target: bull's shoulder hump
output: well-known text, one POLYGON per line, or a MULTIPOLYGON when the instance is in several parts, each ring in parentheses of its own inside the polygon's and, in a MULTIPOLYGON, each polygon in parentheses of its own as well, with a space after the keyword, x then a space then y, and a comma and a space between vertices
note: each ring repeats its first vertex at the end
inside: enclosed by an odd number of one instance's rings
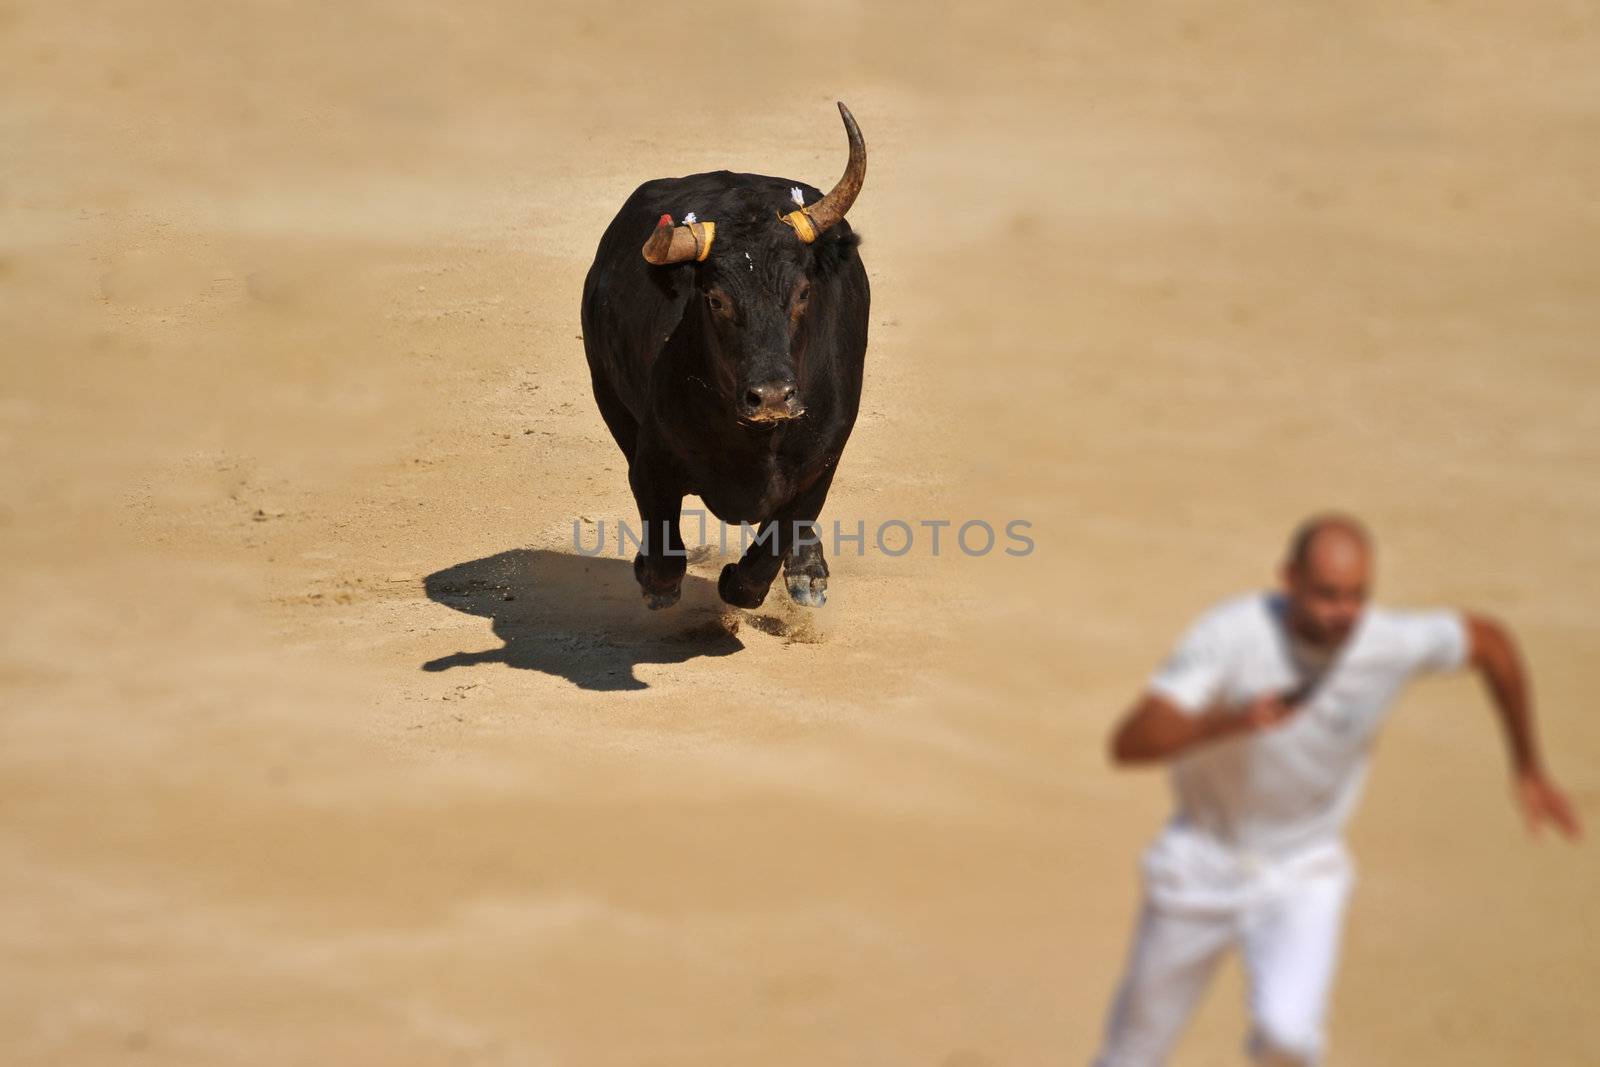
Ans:
POLYGON ((651 179, 640 184, 629 199, 646 199, 690 193, 714 194, 732 190, 750 190, 771 191, 787 197, 791 188, 799 187, 809 203, 823 195, 818 189, 807 182, 763 174, 731 171, 723 169, 678 176, 651 179))

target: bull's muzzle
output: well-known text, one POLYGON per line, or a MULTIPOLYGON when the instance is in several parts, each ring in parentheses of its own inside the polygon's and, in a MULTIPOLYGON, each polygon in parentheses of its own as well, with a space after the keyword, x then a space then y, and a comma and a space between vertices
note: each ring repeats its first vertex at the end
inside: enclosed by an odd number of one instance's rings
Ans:
POLYGON ((781 422, 800 417, 805 410, 801 402, 797 383, 792 379, 775 379, 767 382, 749 385, 742 393, 737 404, 740 419, 748 423, 764 424, 781 422))

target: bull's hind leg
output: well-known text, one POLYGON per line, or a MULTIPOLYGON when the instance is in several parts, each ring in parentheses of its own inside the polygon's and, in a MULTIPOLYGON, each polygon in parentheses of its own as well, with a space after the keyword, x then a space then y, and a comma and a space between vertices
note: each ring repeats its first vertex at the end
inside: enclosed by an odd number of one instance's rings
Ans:
POLYGON ((814 522, 809 524, 809 532, 801 531, 785 556, 783 567, 788 594, 795 603, 810 607, 819 607, 825 605, 827 581, 829 571, 822 547, 820 530, 814 522))

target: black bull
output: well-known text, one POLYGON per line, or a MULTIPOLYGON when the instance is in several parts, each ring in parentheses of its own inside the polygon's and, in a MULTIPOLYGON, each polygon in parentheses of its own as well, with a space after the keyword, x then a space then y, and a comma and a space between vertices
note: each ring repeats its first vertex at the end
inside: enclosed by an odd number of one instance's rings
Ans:
POLYGON ((629 482, 641 519, 643 543, 633 568, 650 608, 676 603, 687 562, 679 524, 683 496, 694 493, 720 520, 760 527, 741 560, 723 568, 717 588, 724 601, 747 608, 761 604, 781 565, 791 597, 804 606, 824 603, 828 569, 816 523, 858 413, 868 335, 870 289, 854 232, 843 218, 865 178, 865 149, 853 119, 840 104, 852 150, 846 175, 826 197, 810 185, 777 177, 721 171, 647 181, 628 198, 601 238, 583 293, 582 328, 595 398, 605 422, 628 461, 629 482))

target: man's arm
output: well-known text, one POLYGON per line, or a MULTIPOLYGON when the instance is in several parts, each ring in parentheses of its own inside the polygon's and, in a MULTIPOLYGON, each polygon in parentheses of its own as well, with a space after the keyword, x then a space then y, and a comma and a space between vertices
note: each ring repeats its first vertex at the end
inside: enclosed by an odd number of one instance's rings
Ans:
POLYGON ((1569 801, 1546 775, 1538 745, 1526 678, 1514 641, 1504 627, 1488 617, 1464 613, 1469 645, 1468 660, 1485 682, 1503 728, 1513 771, 1517 801, 1530 832, 1538 833, 1544 823, 1549 822, 1572 840, 1581 835, 1580 823, 1569 801))
POLYGON ((1296 705, 1284 694, 1263 694, 1242 707, 1211 706, 1198 713, 1186 712, 1161 695, 1147 691, 1121 721, 1111 737, 1110 754, 1114 763, 1130 765, 1168 760, 1196 746, 1227 737, 1269 729, 1285 720, 1294 712, 1296 705))

